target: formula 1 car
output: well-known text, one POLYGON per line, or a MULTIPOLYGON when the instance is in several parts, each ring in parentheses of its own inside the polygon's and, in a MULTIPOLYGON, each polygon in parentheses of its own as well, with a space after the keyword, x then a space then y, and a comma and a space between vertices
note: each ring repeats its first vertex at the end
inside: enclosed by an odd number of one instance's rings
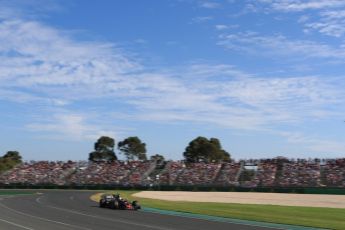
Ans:
POLYGON ((141 206, 140 206, 138 201, 136 201, 130 202, 126 199, 121 198, 119 194, 103 194, 99 202, 99 207, 104 208, 116 209, 127 210, 136 210, 141 209, 141 206))

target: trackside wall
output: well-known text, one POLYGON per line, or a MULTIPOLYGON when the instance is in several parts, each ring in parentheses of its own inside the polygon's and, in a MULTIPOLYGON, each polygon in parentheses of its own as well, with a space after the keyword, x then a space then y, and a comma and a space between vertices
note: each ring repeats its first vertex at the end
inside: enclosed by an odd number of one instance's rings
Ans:
POLYGON ((284 193, 311 194, 324 194, 345 195, 345 188, 315 187, 290 187, 286 188, 280 187, 257 187, 253 188, 239 187, 232 187, 210 186, 166 186, 168 185, 160 186, 155 186, 151 187, 143 186, 132 186, 110 185, 62 185, 64 186, 46 184, 38 185, 12 184, 10 185, 0 185, 0 189, 74 189, 99 190, 115 190, 119 189, 128 190, 145 190, 168 191, 220 191, 224 192, 228 191, 235 192, 249 192, 284 193))

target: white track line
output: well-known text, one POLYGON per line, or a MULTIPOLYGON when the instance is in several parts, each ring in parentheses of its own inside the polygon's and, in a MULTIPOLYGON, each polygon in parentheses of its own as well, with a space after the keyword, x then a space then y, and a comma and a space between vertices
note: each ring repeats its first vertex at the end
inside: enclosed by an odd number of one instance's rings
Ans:
POLYGON ((74 229, 91 230, 93 229, 81 227, 79 226, 73 225, 66 223, 58 221, 56 221, 40 217, 28 214, 14 209, 10 208, 2 203, 0 203, 0 206, 13 212, 23 215, 33 218, 41 220, 48 222, 49 222, 66 226, 71 227, 73 229, 74 229))
POLYGON ((54 206, 48 205, 43 204, 40 198, 42 197, 40 197, 36 199, 36 202, 41 204, 47 207, 54 209, 79 215, 95 218, 108 221, 127 224, 141 227, 145 227, 150 229, 165 230, 175 230, 171 228, 168 228, 151 225, 143 224, 127 221, 125 220, 116 219, 112 219, 94 215, 92 215, 84 213, 74 210, 67 209, 54 206))
POLYGON ((14 223, 13 222, 2 219, 0 219, 0 221, 4 222, 11 225, 22 228, 23 229, 29 230, 33 230, 35 229, 31 228, 18 224, 14 223))

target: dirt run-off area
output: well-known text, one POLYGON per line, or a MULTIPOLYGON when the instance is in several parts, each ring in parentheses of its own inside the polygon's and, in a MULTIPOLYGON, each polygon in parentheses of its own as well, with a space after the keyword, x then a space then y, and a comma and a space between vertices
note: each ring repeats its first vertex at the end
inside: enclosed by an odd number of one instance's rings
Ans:
POLYGON ((327 195, 305 194, 294 194, 272 193, 239 192, 194 192, 172 191, 144 191, 134 194, 134 196, 142 198, 149 198, 162 200, 175 201, 207 202, 230 203, 253 204, 267 204, 272 205, 295 206, 318 207, 345 208, 345 195, 327 195))

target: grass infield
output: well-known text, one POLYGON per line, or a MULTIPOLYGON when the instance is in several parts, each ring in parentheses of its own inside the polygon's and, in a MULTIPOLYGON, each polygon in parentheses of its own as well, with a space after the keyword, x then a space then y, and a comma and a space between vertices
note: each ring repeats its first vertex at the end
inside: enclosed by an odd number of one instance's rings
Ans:
MULTIPOLYGON (((155 199, 139 198, 132 196, 139 191, 123 191, 117 190, 115 191, 107 191, 104 193, 120 193, 122 197, 124 197, 130 200, 139 200, 140 204, 145 207, 182 212, 214 216, 264 222, 313 227, 331 229, 345 229, 345 209, 331 208, 305 207, 284 206, 274 205, 239 204, 211 203, 186 202, 170 201, 166 201, 155 199)), ((91 196, 91 199, 98 202, 102 193, 98 193, 91 196)))

